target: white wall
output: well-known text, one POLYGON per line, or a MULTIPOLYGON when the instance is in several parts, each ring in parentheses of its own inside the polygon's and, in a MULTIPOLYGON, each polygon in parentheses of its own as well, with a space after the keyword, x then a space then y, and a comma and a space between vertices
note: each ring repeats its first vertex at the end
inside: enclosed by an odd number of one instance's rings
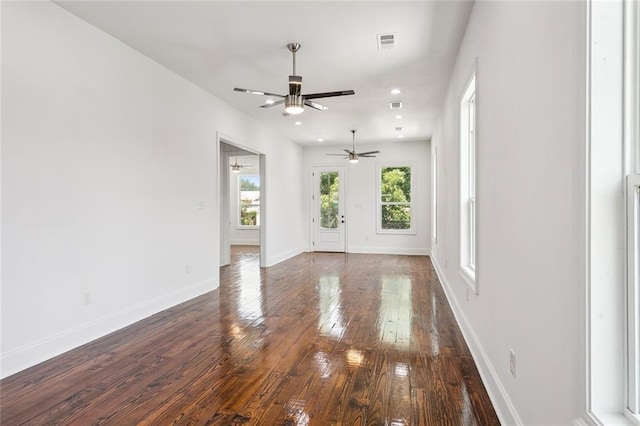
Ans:
POLYGON ((225 104, 132 49, 50 3, 2 3, 2 376, 8 375, 218 286, 219 230, 217 137, 224 134, 266 155, 266 206, 272 206, 267 231, 267 264, 272 264, 302 251, 307 224, 303 224, 302 177, 302 167, 281 168, 282 161, 292 164, 302 163, 302 148, 272 133, 225 104), (288 185, 291 194, 268 190, 288 185), (278 209, 286 200, 289 210, 278 209))
POLYGON ((584 376, 579 324, 584 318, 580 288, 580 241, 584 219, 577 180, 584 179, 584 140, 585 52, 584 4, 579 2, 505 2, 479 1, 475 4, 450 82, 440 126, 432 141, 438 152, 438 239, 432 250, 437 269, 494 402, 504 424, 553 425, 568 424, 579 415, 577 404, 581 390, 580 377, 584 376), (469 293, 459 271, 459 101, 477 58, 477 215, 478 219, 477 274, 478 294, 469 293), (512 377, 509 370, 509 349, 516 352, 516 378, 512 377))
POLYGON ((312 222, 311 224, 312 166, 344 165, 346 169, 347 251, 351 253, 379 253, 425 255, 430 254, 431 236, 430 220, 431 178, 430 141, 410 142, 395 142, 388 144, 361 144, 356 146, 356 151, 382 151, 374 158, 363 158, 356 164, 350 164, 347 159, 325 155, 329 153, 340 153, 346 146, 341 145, 305 147, 304 154, 306 169, 305 190, 306 196, 306 219, 309 226, 307 234, 307 249, 311 251, 312 222), (412 205, 414 217, 415 234, 399 235, 377 234, 377 174, 379 165, 396 165, 405 164, 411 165, 415 185, 412 189, 412 205))

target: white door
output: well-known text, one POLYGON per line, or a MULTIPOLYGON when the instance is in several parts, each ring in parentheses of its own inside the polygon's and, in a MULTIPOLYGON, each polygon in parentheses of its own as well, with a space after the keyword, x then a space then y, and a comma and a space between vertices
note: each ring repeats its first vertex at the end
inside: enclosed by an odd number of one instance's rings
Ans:
POLYGON ((313 229, 313 251, 345 252, 346 244, 346 229, 344 185, 344 166, 335 166, 333 167, 314 167, 313 176, 314 187, 313 196, 313 215, 312 219, 313 229))

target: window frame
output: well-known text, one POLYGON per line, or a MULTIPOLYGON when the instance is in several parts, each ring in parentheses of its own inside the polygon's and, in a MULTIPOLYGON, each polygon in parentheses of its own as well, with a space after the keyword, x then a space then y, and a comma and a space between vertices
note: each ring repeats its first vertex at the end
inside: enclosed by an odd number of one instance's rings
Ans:
POLYGON ((460 190, 459 194, 460 216, 459 226, 460 236, 459 269, 462 277, 472 291, 477 294, 478 290, 476 279, 477 271, 477 173, 477 160, 476 156, 477 142, 477 118, 478 114, 477 101, 477 76, 475 66, 460 98, 460 113, 459 120, 460 133, 459 137, 460 159, 460 190))
POLYGON ((640 253, 640 173, 635 173, 627 176, 626 193, 626 254, 627 272, 626 276, 627 284, 627 355, 626 366, 627 370, 626 397, 625 415, 632 420, 640 423, 640 296, 640 253))
POLYGON ((236 218, 237 223, 236 228, 239 230, 255 230, 260 229, 260 225, 261 203, 245 205, 248 207, 258 207, 258 214, 257 225, 246 225, 242 224, 242 200, 241 179, 249 177, 257 177, 259 184, 259 188, 260 196, 262 195, 261 190, 261 184, 260 175, 253 173, 249 174, 245 174, 239 173, 237 176, 237 186, 238 190, 236 218))
POLYGON ((416 235, 415 224, 415 203, 413 193, 414 195, 415 181, 415 168, 413 163, 409 162, 394 162, 392 163, 377 163, 377 170, 376 178, 377 182, 376 204, 377 214, 377 226, 376 234, 397 235, 416 235), (382 170, 389 168, 400 168, 405 167, 409 168, 411 172, 410 185, 410 201, 401 203, 385 202, 382 201, 382 170), (410 225, 408 229, 382 229, 382 209, 384 205, 401 205, 409 205, 411 213, 410 225))
POLYGON ((434 244, 437 244, 438 218, 438 210, 437 212, 438 204, 438 147, 433 145, 432 156, 432 240, 434 244))
POLYGON ((640 69, 640 5, 636 2, 625 2, 624 11, 624 114, 625 166, 627 171, 625 196, 626 202, 626 260, 626 329, 625 404, 625 416, 633 422, 640 425, 640 258, 640 187, 640 77, 638 73, 640 69))

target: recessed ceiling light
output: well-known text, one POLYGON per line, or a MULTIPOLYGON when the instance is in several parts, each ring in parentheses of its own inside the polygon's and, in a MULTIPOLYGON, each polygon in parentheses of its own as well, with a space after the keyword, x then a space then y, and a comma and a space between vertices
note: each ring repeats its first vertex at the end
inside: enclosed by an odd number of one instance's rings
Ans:
POLYGON ((390 91, 390 92, 392 95, 396 95, 401 93, 401 90, 397 88, 395 88, 390 91))
POLYGON ((295 124, 295 125, 299 125, 298 126, 302 124, 300 121, 296 121, 295 124))
POLYGON ((404 118, 400 115, 397 115, 396 114, 395 119, 401 119, 404 118))
POLYGON ((321 138, 320 139, 319 137, 318 142, 322 142, 325 140, 321 138))
POLYGON ((398 138, 402 138, 405 137, 401 134, 402 135, 398 135, 398 138))
POLYGON ((265 102, 265 103, 270 105, 274 103, 275 101, 272 99, 267 99, 265 102))

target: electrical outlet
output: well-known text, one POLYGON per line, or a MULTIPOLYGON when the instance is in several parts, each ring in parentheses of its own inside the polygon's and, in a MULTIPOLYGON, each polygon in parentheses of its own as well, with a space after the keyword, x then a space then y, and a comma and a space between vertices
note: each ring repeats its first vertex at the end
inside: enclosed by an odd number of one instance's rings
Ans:
POLYGON ((510 358, 509 366, 511 374, 515 379, 516 375, 516 355, 515 353, 511 348, 510 353, 510 358))
POLYGON ((88 291, 84 291, 83 294, 83 300, 82 298, 83 304, 84 306, 91 304, 91 293, 88 291))

